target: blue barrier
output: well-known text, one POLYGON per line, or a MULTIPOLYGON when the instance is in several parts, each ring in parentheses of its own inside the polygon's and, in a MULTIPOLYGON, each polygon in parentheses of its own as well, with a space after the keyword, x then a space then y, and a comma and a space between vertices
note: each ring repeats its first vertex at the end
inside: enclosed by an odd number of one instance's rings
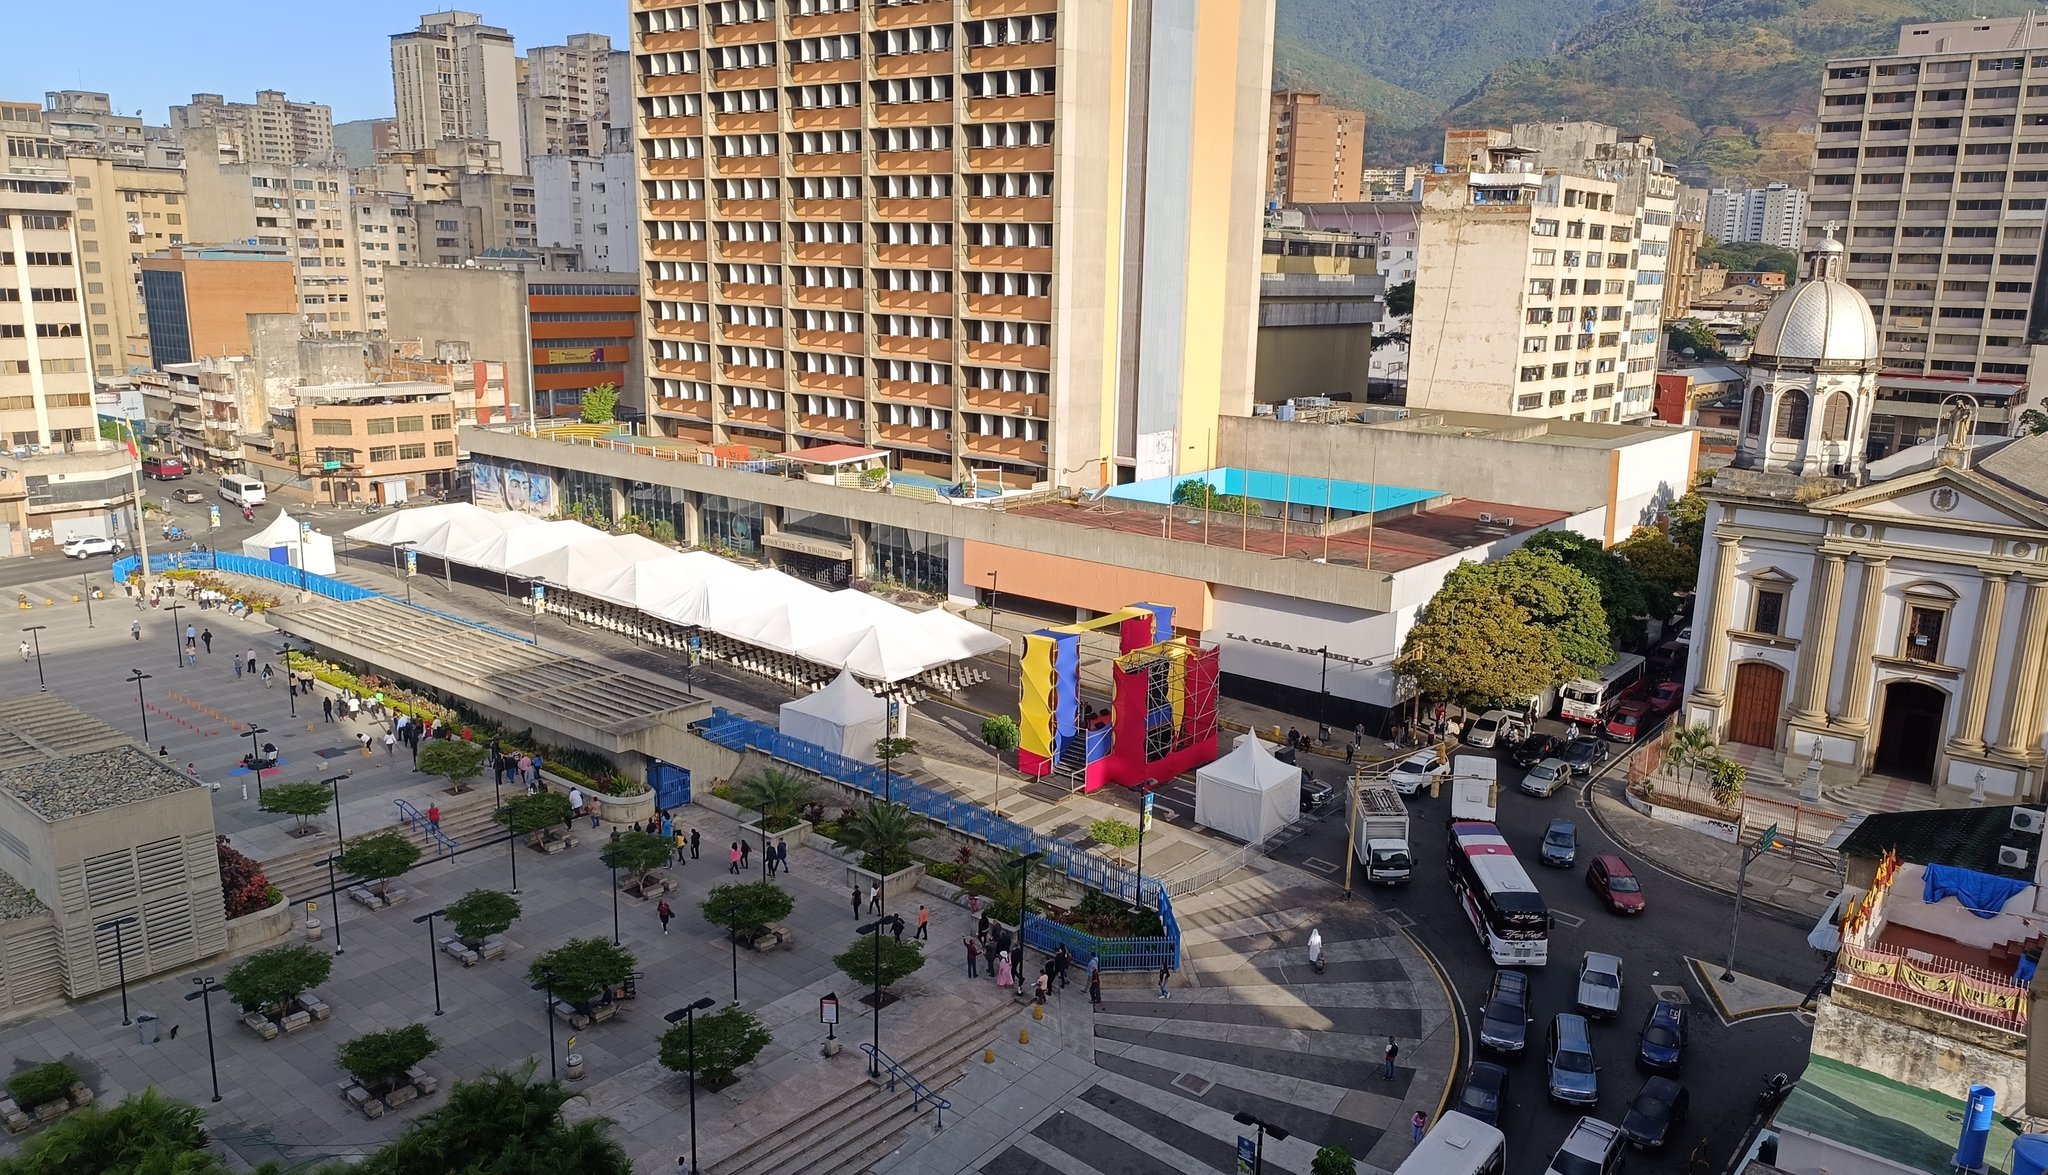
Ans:
POLYGON ((775 728, 715 707, 712 716, 693 725, 698 735, 733 751, 758 750, 779 760, 878 797, 885 794, 914 813, 1013 853, 1043 853, 1042 867, 1056 869, 1070 879, 1127 905, 1144 901, 1159 910, 1166 938, 1097 940, 1093 936, 1040 919, 1027 919, 1026 942, 1032 946, 1029 925, 1034 920, 1075 939, 1060 938, 1078 958, 1102 956, 1104 969, 1155 971, 1162 960, 1177 968, 1180 954, 1180 933, 1163 883, 1107 862, 1067 842, 1048 837, 969 802, 936 791, 899 776, 885 777, 882 768, 784 734, 775 728))
MULTIPOLYGON (((191 552, 154 553, 149 557, 152 575, 174 570, 213 570, 258 578, 343 601, 355 601, 377 596, 377 592, 330 577, 306 572, 301 569, 267 560, 232 553, 211 551, 191 552)), ((111 569, 115 582, 124 583, 140 568, 139 556, 128 556, 114 562, 111 569)))

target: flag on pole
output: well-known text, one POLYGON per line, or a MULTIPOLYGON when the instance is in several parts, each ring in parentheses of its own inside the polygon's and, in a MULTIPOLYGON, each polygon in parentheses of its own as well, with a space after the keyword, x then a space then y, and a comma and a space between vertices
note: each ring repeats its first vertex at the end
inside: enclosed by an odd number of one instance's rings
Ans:
POLYGON ((1154 794, 1148 791, 1143 796, 1141 823, 1141 832, 1149 832, 1153 821, 1153 814, 1154 794))

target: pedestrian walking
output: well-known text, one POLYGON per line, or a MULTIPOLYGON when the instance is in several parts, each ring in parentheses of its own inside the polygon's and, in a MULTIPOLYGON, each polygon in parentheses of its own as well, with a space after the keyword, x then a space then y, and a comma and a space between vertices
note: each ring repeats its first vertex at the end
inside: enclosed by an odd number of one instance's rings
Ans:
POLYGON ((236 659, 233 666, 235 678, 239 679, 243 676, 244 668, 243 663, 240 659, 236 659))
POLYGON ((681 826, 677 824, 672 833, 673 857, 673 864, 680 866, 687 863, 687 838, 681 826))
POLYGON ((879 915, 883 910, 881 886, 878 881, 870 885, 869 913, 879 915))
POLYGON ((765 872, 767 876, 772 878, 777 872, 777 860, 772 845, 765 844, 762 852, 765 872))
POLYGON ((751 841, 743 838, 739 843, 739 866, 741 873, 751 869, 751 841))
POLYGON ((979 944, 972 937, 963 937, 963 943, 966 951, 967 963, 967 976, 971 979, 979 977, 977 967, 980 954, 979 944))
POLYGON ((981 900, 978 893, 970 893, 968 899, 967 906, 967 910, 970 916, 976 916, 980 914, 981 900))
POLYGON ((698 830, 694 828, 690 830, 688 839, 689 855, 691 859, 698 859, 700 855, 700 835, 698 830))
POLYGON ((786 874, 789 870, 788 848, 785 839, 779 837, 775 849, 775 854, 780 871, 786 874))
POLYGON ((31 659, 31 642, 25 639, 20 642, 19 647, 20 658, 24 663, 31 659))
POLYGON ((1157 978, 1157 986, 1158 998, 1163 999, 1169 998, 1168 984, 1171 970, 1169 962, 1162 962, 1157 978))
POLYGON ((1355 739, 1346 746, 1346 757, 1345 759, 1347 767, 1353 766, 1359 747, 1359 742, 1355 739))
POLYGON ((572 818, 581 812, 585 800, 579 788, 572 786, 569 796, 570 808, 572 818))
POLYGON ((902 942, 905 923, 903 918, 899 915, 891 915, 888 919, 889 928, 893 936, 898 943, 902 942))
POLYGON ((1071 960, 1071 952, 1063 942, 1056 949, 1054 953, 1055 972, 1062 989, 1066 988, 1069 984, 1067 975, 1071 960))
POLYGON ((672 819, 668 813, 664 812, 660 815, 659 828, 659 834, 663 840, 672 840, 673 834, 672 819))
POLYGON ((992 974, 996 986, 1003 988, 1011 987, 1014 979, 1009 951, 1005 950, 1000 952, 995 956, 996 962, 992 969, 992 974))
POLYGON ((1424 1137, 1427 1131, 1429 1116, 1426 1111, 1418 1110, 1411 1115, 1411 1131, 1413 1141, 1419 1143, 1424 1137))
POLYGON ((434 830, 439 831, 440 827, 441 812, 437 805, 430 804, 430 806, 426 813, 426 817, 429 824, 434 830))
POLYGON ((1399 1047, 1394 1038, 1389 1036, 1383 1054, 1383 1061, 1382 1078, 1391 1081, 1396 1075, 1396 1063, 1399 1053, 1399 1047))
POLYGON ((388 731, 383 736, 383 744, 387 751, 387 759, 391 758, 395 756, 395 747, 397 740, 396 735, 388 731))
POLYGON ((729 842, 729 874, 739 874, 741 855, 739 842, 729 842))
POLYGON ((272 666, 266 664, 262 666, 260 675, 265 689, 272 688, 274 674, 272 666))
POLYGON ((1099 974, 1091 973, 1088 983, 1088 989, 1091 1005, 1094 1011, 1099 1012, 1102 1005, 1101 991, 1099 974))
POLYGON ((677 1160, 675 1175, 695 1175, 694 1169, 691 1164, 688 1155, 680 1155, 677 1160))
POLYGON ((1045 1004, 1050 982, 1049 973, 1042 970, 1034 983, 1035 991, 1034 1000, 1037 1005, 1041 1006, 1045 1004))
POLYGON ((330 724, 334 722, 334 706, 332 697, 323 696, 322 701, 323 722, 330 724))
POLYGON ((209 627, 200 634, 200 639, 205 648, 206 653, 211 655, 211 644, 213 637, 209 627))
POLYGON ((190 644, 196 642, 197 634, 195 625, 188 623, 185 634, 187 643, 190 644))
POLYGON ((657 914, 661 924, 663 935, 669 934, 669 926, 674 914, 673 909, 667 901, 664 899, 659 902, 657 909, 657 914))
POLYGON ((918 908, 918 915, 917 928, 914 935, 914 939, 929 941, 928 931, 929 927, 929 912, 926 906, 921 903, 918 908))
POLYGON ((520 782, 530 788, 532 784, 532 757, 527 754, 522 754, 517 761, 517 766, 520 782))
POLYGON ((862 895, 860 888, 856 882, 852 887, 851 894, 852 916, 857 920, 861 917, 862 895))
POLYGON ((247 673, 254 675, 257 671, 257 659, 253 649, 245 651, 244 657, 247 673))
POLYGON ((140 633, 140 621, 131 621, 131 636, 133 640, 139 642, 141 638, 140 633))

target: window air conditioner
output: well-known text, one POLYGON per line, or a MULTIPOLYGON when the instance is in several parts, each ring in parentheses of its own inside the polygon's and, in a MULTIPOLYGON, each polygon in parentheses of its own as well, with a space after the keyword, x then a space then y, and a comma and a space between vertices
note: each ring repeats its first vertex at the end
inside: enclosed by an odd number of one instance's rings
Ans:
POLYGON ((2044 812, 2039 809, 2019 807, 2013 809, 2010 818, 2010 826, 2011 830, 2034 834, 2042 833, 2044 823, 2044 812))
POLYGON ((2030 855, 2025 848, 2009 847, 2000 847, 1998 854, 1998 863, 2000 867, 2023 870, 2030 868, 2030 855))

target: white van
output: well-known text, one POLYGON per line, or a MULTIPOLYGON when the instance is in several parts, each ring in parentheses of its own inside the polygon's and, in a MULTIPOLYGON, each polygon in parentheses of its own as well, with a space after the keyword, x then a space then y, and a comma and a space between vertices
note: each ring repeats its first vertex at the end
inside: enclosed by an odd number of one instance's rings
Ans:
POLYGON ((263 506, 267 499, 264 483, 258 479, 242 475, 230 474, 222 476, 219 485, 219 496, 239 507, 250 508, 263 506))

